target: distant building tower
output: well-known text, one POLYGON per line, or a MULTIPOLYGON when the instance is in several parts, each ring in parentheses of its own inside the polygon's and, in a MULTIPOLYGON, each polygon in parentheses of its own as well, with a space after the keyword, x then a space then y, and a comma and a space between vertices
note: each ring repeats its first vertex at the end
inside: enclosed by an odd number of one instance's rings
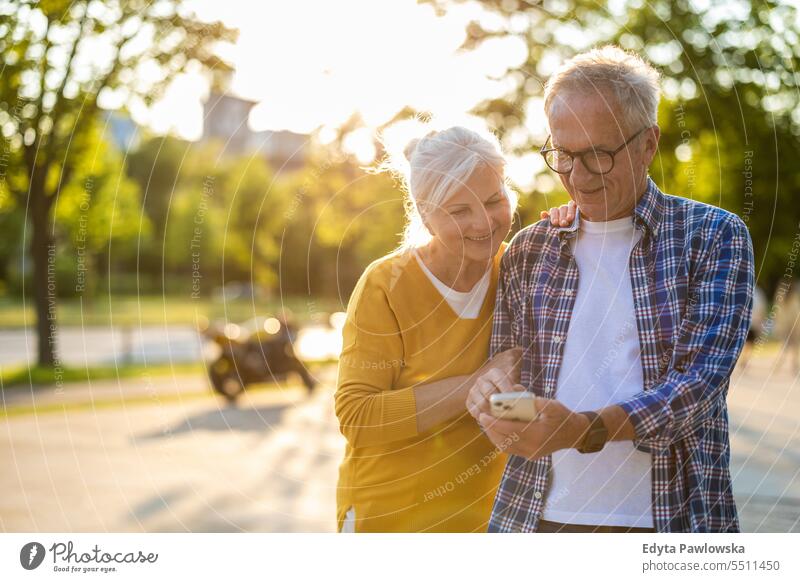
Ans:
POLYGON ((202 141, 218 140, 224 144, 226 154, 235 155, 249 155, 261 153, 277 171, 301 167, 305 160, 308 136, 287 131, 273 131, 253 132, 248 123, 250 113, 256 102, 213 91, 204 105, 204 125, 202 141))
POLYGON ((252 134, 248 124, 249 114, 255 102, 229 95, 212 92, 204 106, 204 116, 203 141, 220 140, 224 143, 226 153, 235 154, 248 153, 251 146, 252 134))

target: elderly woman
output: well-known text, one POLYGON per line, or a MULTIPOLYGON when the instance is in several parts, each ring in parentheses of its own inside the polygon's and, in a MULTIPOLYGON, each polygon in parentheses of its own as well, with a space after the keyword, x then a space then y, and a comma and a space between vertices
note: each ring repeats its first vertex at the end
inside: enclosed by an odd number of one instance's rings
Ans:
MULTIPOLYGON (((487 361, 499 263, 511 225, 516 199, 504 183, 504 160, 496 143, 466 128, 454 127, 411 142, 404 151, 411 170, 405 175, 409 217, 403 247, 369 265, 356 287, 349 302, 335 401, 336 412, 347 443, 337 491, 339 531, 378 532, 484 532, 506 458, 488 441, 466 410, 465 400, 478 376, 495 367, 516 382, 519 351, 512 348, 487 361), (420 231, 428 236, 423 245, 413 243, 420 231)), ((571 221, 575 211, 572 206, 551 211, 553 221, 571 221)))

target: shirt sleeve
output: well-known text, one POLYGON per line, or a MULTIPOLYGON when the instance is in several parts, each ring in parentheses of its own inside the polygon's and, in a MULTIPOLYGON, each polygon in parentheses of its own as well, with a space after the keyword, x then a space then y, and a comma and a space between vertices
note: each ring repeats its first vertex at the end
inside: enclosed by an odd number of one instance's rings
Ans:
POLYGON ((517 274, 512 260, 514 249, 509 248, 503 256, 501 260, 498 279, 492 331, 490 343, 490 358, 505 350, 518 346, 516 334, 516 315, 512 307, 521 304, 518 288, 517 274))
POLYGON ((353 447, 378 446, 399 440, 417 436, 416 403, 413 387, 398 387, 397 382, 405 359, 401 331, 395 314, 390 305, 385 289, 375 281, 372 273, 369 269, 362 277, 352 295, 343 332, 343 350, 340 358, 335 403, 335 411, 340 423, 340 430, 353 447))
POLYGON ((619 404, 628 415, 636 434, 635 445, 658 451, 666 448, 691 434, 726 398, 729 378, 743 347, 750 322, 754 281, 752 244, 746 225, 736 217, 722 224, 706 259, 702 261, 690 286, 686 314, 666 372, 661 381, 649 391, 642 392, 619 404))

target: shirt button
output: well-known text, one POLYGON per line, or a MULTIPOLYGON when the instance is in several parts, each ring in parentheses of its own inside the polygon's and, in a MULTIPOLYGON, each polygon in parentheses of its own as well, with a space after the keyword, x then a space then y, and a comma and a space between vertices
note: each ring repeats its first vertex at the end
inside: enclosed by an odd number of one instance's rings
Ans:
POLYGON ((574 292, 572 289, 566 289, 564 292, 565 295, 569 297, 573 296, 574 292))
POLYGON ((562 343, 563 339, 562 336, 555 336, 553 341, 557 344, 558 344, 562 343))
POLYGON ((535 491, 534 494, 534 498, 538 500, 542 498, 542 493, 539 491, 535 491))

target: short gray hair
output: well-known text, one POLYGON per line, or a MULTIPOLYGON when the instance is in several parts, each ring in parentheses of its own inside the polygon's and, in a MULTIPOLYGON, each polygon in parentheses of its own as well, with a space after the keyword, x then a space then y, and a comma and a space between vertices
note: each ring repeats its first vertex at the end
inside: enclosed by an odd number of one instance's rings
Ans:
POLYGON ((639 55, 626 51, 614 45, 607 45, 577 55, 565 63, 550 77, 545 86, 545 111, 549 118, 554 97, 559 94, 572 93, 584 94, 601 92, 613 98, 621 108, 621 113, 636 126, 652 126, 657 124, 657 113, 660 96, 659 73, 639 55))

